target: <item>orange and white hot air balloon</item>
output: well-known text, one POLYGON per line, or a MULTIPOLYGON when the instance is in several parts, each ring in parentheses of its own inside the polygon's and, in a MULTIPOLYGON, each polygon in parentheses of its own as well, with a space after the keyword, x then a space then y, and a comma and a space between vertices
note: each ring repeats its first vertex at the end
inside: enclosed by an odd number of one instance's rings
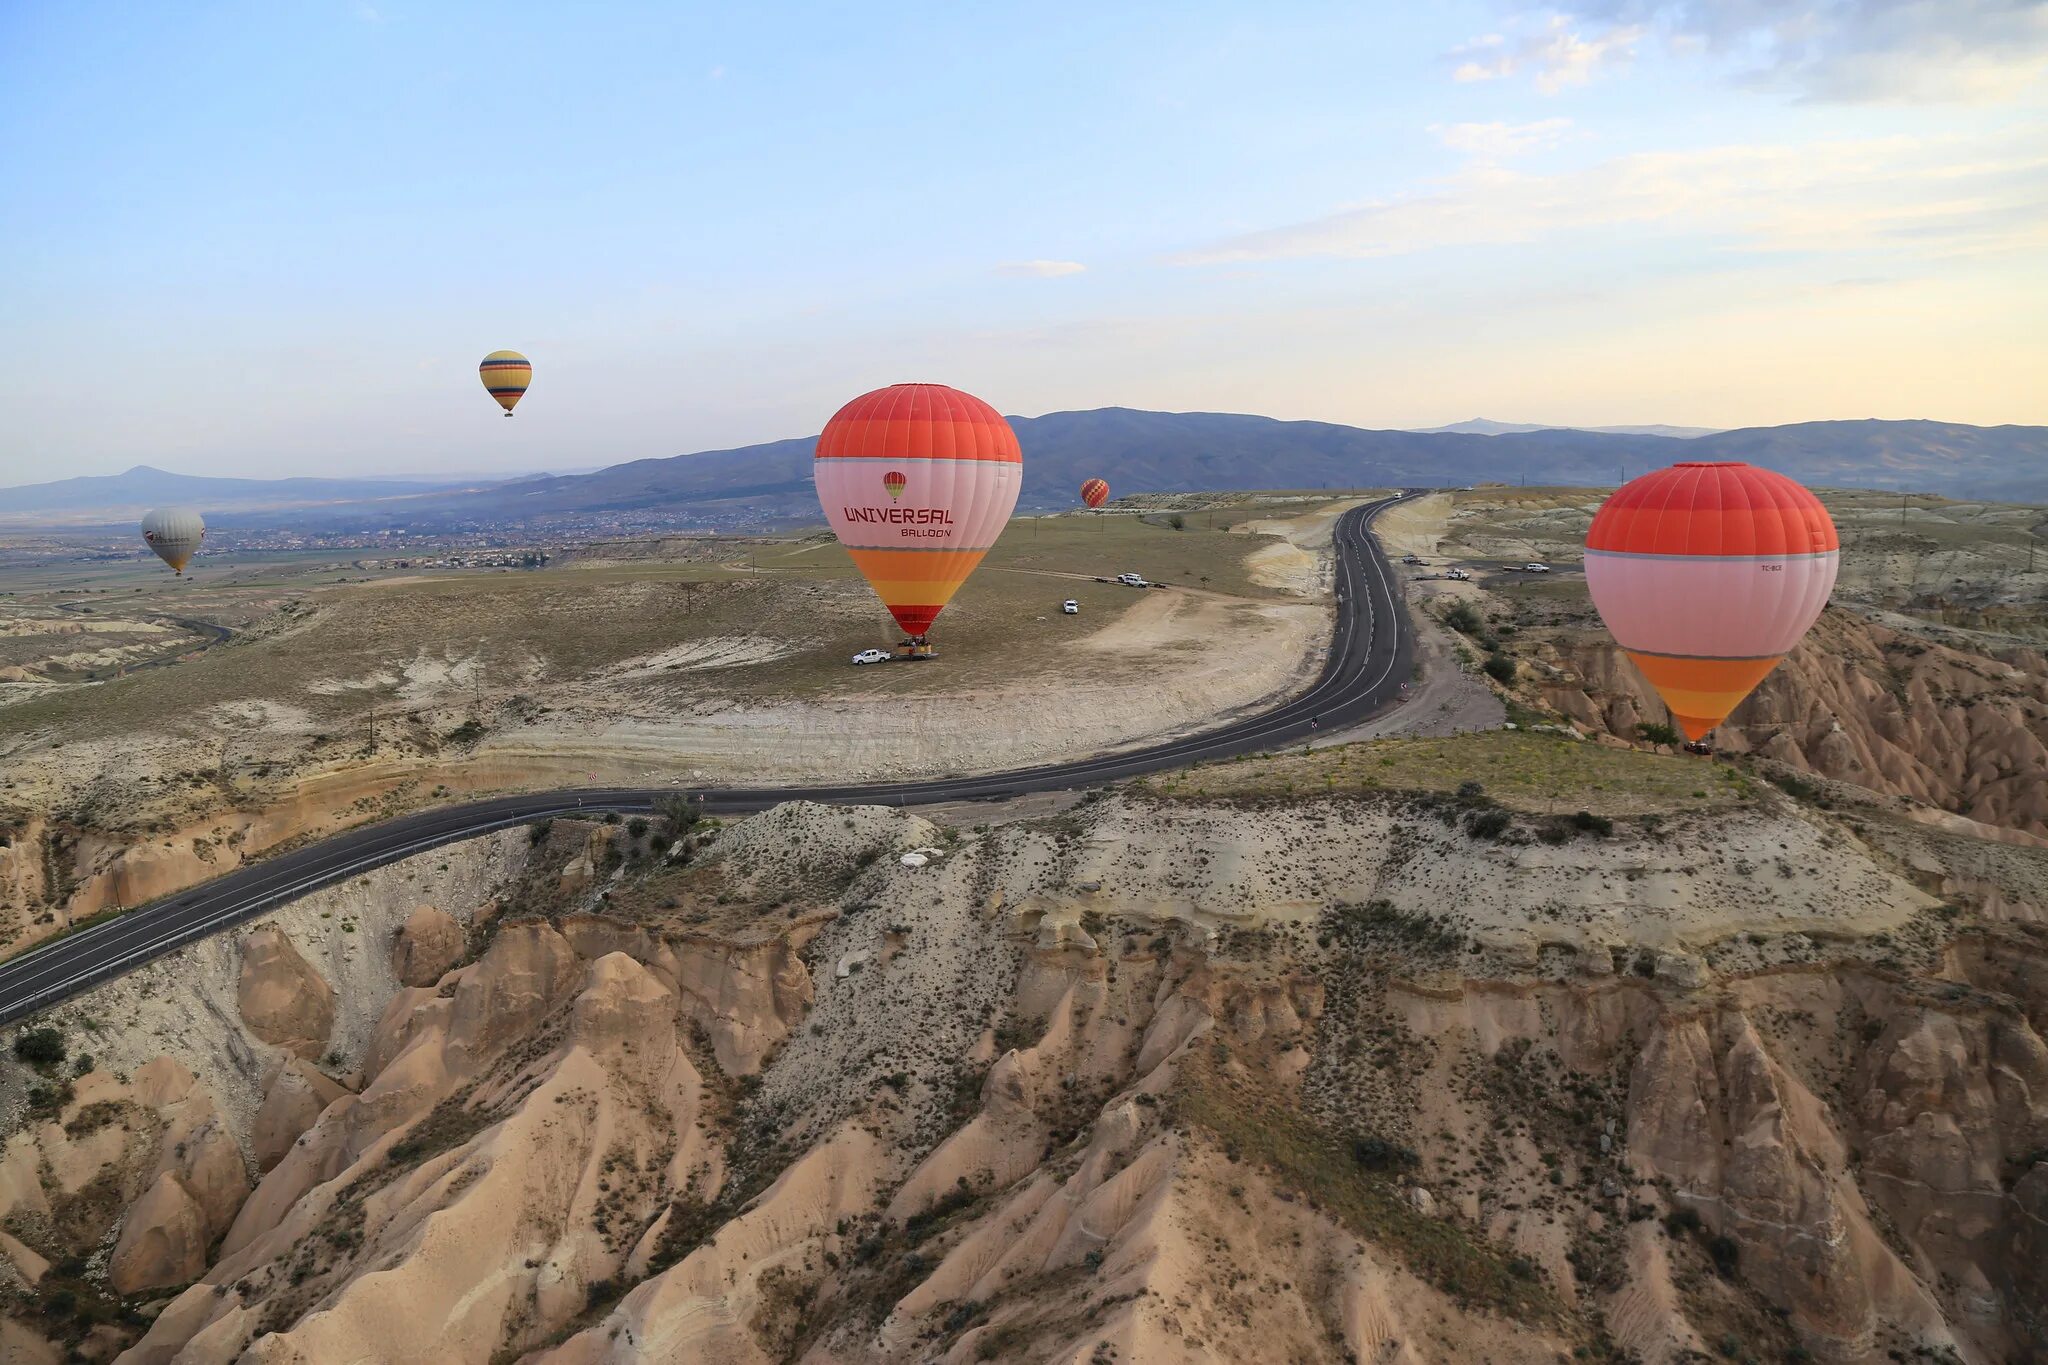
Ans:
POLYGON ((1801 640, 1829 600, 1838 571, 1839 541, 1830 516, 1815 495, 1787 477, 1743 463, 1683 462, 1630 481, 1609 497, 1595 516, 1586 538, 1585 571, 1593 601, 1613 637, 1662 697, 1688 739, 1699 741, 1731 712, 1801 640))
POLYGON ((827 424, 818 441, 813 471, 821 505, 838 539, 906 634, 920 639, 995 542, 1014 509, 1021 488, 1022 454, 1015 434, 997 410, 969 394, 938 384, 899 384, 869 392, 845 405, 827 424))
POLYGON ((1087 480, 1080 486, 1079 495, 1084 504, 1091 509, 1099 508, 1107 501, 1110 491, 1108 483, 1100 478, 1092 478, 1087 480))

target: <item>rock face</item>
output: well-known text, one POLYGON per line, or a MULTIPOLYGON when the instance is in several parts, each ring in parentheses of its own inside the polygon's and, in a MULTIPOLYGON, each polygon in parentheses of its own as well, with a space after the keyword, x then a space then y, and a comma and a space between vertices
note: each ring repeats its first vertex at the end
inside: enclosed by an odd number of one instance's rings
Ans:
POLYGON ((251 1146, 259 1171, 268 1171, 281 1160, 298 1138, 312 1126, 325 1108, 348 1091, 295 1056, 286 1055, 275 1070, 256 1115, 251 1132, 251 1146))
POLYGON ((204 1270, 207 1245, 206 1220, 201 1208, 175 1174, 165 1171, 127 1213, 107 1267, 110 1283, 124 1295, 190 1282, 204 1270))
POLYGON ((310 1060, 320 1057, 335 1021, 333 989, 304 959, 280 929, 263 925, 244 938, 237 1004, 243 1020, 258 1038, 310 1060))
MULTIPOLYGON (((1809 635, 1715 733, 1716 747, 1731 752, 1757 752, 1791 765, 1889 794, 1906 795, 1989 824, 2048 835, 2048 681, 2048 663, 2038 651, 2017 648, 1994 656, 1966 652, 1889 629, 1843 610, 1829 610, 1809 635)), ((1604 637, 1574 632, 1543 651, 1560 676, 1539 686, 1543 700, 1585 726, 1634 740, 1638 719, 1662 720, 1668 712, 1636 671, 1604 637)))
POLYGON ((392 969, 402 984, 411 987, 433 986, 462 957, 466 944, 466 935, 461 925, 451 916, 431 905, 422 904, 412 914, 401 929, 392 949, 392 969))
MULTIPOLYGON (((733 843, 785 861, 787 883, 756 859, 727 876, 718 849, 690 868, 619 866, 614 914, 556 913, 497 921, 478 959, 390 996, 346 1092, 292 1051, 273 1056, 249 1143, 264 1175, 247 1198, 224 1119, 188 1070, 154 1061, 125 1082, 95 1072, 55 1122, 0 1142, 0 1219, 40 1233, 80 1190, 116 1188, 133 1206, 82 1244, 114 1246, 109 1277, 141 1294, 194 1279, 129 1347, 129 1365, 347 1360, 637 1365, 647 1360, 820 1361, 1478 1360, 1537 1365, 1619 1349, 1650 1365, 1708 1355, 1878 1365, 1897 1357, 2017 1363, 2048 1351, 2048 1162, 2048 933, 1913 908, 1861 930, 1839 918, 1833 954, 1768 955, 1749 931, 1674 935, 1674 918, 1604 920, 1598 952, 1545 955, 1528 971, 1475 951, 1481 912, 1439 880, 1361 915, 1303 872, 1327 844, 1392 849, 1377 806, 1205 807, 1198 830, 1300 830, 1287 884, 1257 909, 1137 911, 1139 877, 1191 876, 1227 845, 1108 799, 1059 817, 953 837, 923 868, 858 856, 916 828, 888 811, 784 817, 733 843), (1399 908, 1434 890, 1446 919, 1418 925, 1399 908)), ((1660 821, 1658 842, 1619 830, 1577 851, 1590 881, 1619 866, 1642 904, 1652 857, 1709 862, 1718 851, 1660 821)), ((1772 797, 1718 827, 1733 837, 1845 842, 1845 826, 1772 797)), ((1483 911, 1562 937, 1542 847, 1483 911)), ((558 877, 528 868, 521 914, 558 877)), ((269 943, 257 961, 279 977, 289 944, 269 943)), ((1432 829, 1400 846, 1456 852, 1432 829)))

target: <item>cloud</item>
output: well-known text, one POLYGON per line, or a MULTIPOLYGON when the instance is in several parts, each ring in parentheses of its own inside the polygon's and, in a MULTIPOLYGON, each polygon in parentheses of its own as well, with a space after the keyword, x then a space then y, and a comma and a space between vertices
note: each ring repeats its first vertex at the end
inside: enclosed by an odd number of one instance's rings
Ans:
POLYGON ((1242 235, 1175 256, 1173 265, 1196 266, 1296 259, 1356 259, 1424 252, 1440 248, 1522 243, 1613 228, 1720 240, 1732 251, 1872 252, 1919 260, 2048 246, 2048 155, 2016 135, 1969 138, 1892 137, 1806 144, 1740 145, 1627 155, 1555 175, 1529 175, 1482 159, 1421 187, 1305 222, 1242 235))
POLYGON ((1487 34, 1452 51, 1454 80, 1464 82, 1496 80, 1528 71, 1538 89, 1551 95, 1571 86, 1586 84, 1603 67, 1630 62, 1643 29, 1632 24, 1614 24, 1588 38, 1575 30, 1568 16, 1551 13, 1535 29, 1512 36, 1501 33, 1487 34))
POLYGON ((1429 129, 1444 146, 1486 161, 1505 160, 1528 152, 1546 150, 1556 146, 1573 126, 1569 118, 1553 118, 1522 124, 1496 122, 1431 125, 1429 129))
POLYGON ((1079 262, 1056 260, 1035 259, 1001 263, 995 268, 997 274, 1011 277, 1054 278, 1084 273, 1088 267, 1079 262))
POLYGON ((1724 63, 1734 81, 1749 88, 1785 91, 1809 102, 1987 102, 2017 97, 2048 73, 2048 4, 2038 0, 1810 0, 1794 6, 1778 0, 1572 0, 1542 15, 1544 26, 1515 40, 1493 33, 1453 51, 1456 80, 1496 79, 1531 69, 1540 89, 1553 90, 1588 79, 1605 61, 1577 57, 1580 48, 1604 49, 1652 38, 1673 56, 1698 56, 1724 63))

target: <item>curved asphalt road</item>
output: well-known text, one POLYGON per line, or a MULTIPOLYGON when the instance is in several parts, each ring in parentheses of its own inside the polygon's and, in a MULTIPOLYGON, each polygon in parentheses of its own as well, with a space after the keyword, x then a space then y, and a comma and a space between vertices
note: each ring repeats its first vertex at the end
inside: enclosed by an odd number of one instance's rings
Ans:
MULTIPOLYGON (((1104 784, 1200 761, 1281 747, 1353 725, 1393 702, 1412 670, 1413 635, 1393 587, 1393 575, 1368 526, 1378 512, 1412 493, 1359 507, 1340 518, 1335 527, 1337 613, 1327 661, 1314 686, 1269 712, 1154 747, 1004 773, 871 785, 697 789, 707 813, 747 813, 789 800, 906 805, 1006 797, 1104 784)), ((346 832, 244 868, 60 939, 0 965, 0 1025, 11 1023, 168 952, 319 888, 436 846, 540 819, 600 811, 651 812, 656 799, 688 788, 592 789, 522 794, 414 813, 346 832)))

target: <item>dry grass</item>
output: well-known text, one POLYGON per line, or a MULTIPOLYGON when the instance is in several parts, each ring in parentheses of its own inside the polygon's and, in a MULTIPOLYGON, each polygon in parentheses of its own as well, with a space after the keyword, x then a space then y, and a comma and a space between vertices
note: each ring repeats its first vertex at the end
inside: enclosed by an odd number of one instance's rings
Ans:
POLYGON ((1399 1175, 1375 1168, 1377 1163, 1398 1171, 1398 1163, 1375 1162, 1376 1149, 1361 1150, 1307 1118, 1294 1103, 1259 1079, 1256 1069, 1229 1067, 1227 1046, 1219 1042, 1192 1049, 1169 1096, 1172 1117, 1212 1134, 1228 1156, 1264 1171, 1280 1185, 1296 1189, 1362 1239, 1395 1252, 1413 1272, 1464 1306, 1496 1311, 1521 1322, 1563 1324, 1566 1316, 1555 1294, 1533 1265, 1499 1248, 1459 1222, 1420 1214, 1403 1199, 1399 1175))
POLYGON ((1722 808, 1750 799, 1756 791, 1753 779, 1729 766, 1690 757, 1672 757, 1537 734, 1499 731, 1443 738, 1382 740, 1201 766, 1144 781, 1139 788, 1169 799, 1262 798, 1410 791, 1455 793, 1465 781, 1479 782, 1487 795, 1507 807, 1534 813, 1589 811, 1610 815, 1722 808))
MULTIPOLYGON (((893 643, 897 630, 835 542, 821 535, 732 547, 730 560, 574 565, 533 572, 456 573, 318 587, 287 597, 270 588, 210 587, 188 596, 182 609, 206 619, 270 612, 247 638, 182 663, 0 709, 0 737, 40 729, 97 734, 176 725, 178 718, 223 703, 273 698, 305 709, 315 724, 357 724, 373 707, 399 712, 437 704, 460 707, 579 679, 610 683, 610 671, 697 643, 744 641, 757 658, 734 667, 644 666, 617 686, 675 705, 729 698, 807 698, 823 693, 888 696, 930 690, 941 668, 944 687, 964 689, 1073 666, 1115 670, 1113 655, 1061 661, 1047 647, 1097 628, 1139 598, 1132 589, 1092 580, 1127 571, 1201 590, 1260 600, 1281 595, 1249 580, 1242 559, 1265 541, 1229 532, 1227 526, 1272 513, 1296 515, 1316 505, 1246 503, 1215 513, 1188 512, 1179 531, 1157 517, 1054 517, 1016 521, 938 623, 941 659, 935 667, 850 669, 845 661, 858 649, 893 643), (1081 616, 1062 617, 1058 603, 1069 596, 1081 601, 1081 616)), ((133 598, 161 609, 160 593, 133 598)))

